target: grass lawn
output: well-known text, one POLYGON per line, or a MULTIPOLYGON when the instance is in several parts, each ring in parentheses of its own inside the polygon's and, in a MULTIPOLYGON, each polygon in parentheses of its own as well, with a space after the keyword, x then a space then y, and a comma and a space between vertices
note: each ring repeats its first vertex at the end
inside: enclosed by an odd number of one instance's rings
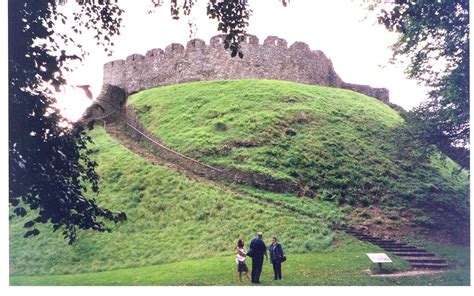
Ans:
MULTIPOLYGON (((376 270, 375 265, 371 263, 365 254, 369 252, 380 252, 381 250, 375 246, 358 241, 353 238, 341 233, 337 233, 335 243, 332 247, 320 252, 312 252, 304 254, 287 254, 288 260, 283 265, 283 281, 273 281, 273 276, 271 264, 265 261, 261 278, 262 285, 306 286, 334 286, 401 285, 425 286, 434 285, 470 285, 469 265, 458 265, 455 260, 450 272, 438 274, 409 277, 372 277, 367 274, 368 269, 376 270)), ((51 285, 74 286, 107 286, 111 285, 140 286, 176 286, 189 285, 196 286, 211 285, 224 286, 239 285, 235 270, 234 255, 227 255, 137 268, 125 269, 95 273, 88 273, 64 275, 29 276, 15 276, 10 278, 10 285, 46 286, 51 285)), ((444 246, 445 252, 452 252, 459 261, 468 260, 469 249, 460 247, 444 246)), ((399 271, 408 269, 408 264, 395 256, 390 255, 394 262, 391 266, 387 265, 386 270, 399 271)), ((252 266, 248 260, 249 269, 252 266)))

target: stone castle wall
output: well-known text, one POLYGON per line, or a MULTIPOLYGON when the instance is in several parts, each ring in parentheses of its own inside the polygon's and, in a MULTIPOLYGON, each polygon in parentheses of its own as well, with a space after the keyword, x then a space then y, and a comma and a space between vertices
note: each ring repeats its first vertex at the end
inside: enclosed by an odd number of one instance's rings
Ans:
POLYGON ((367 85, 357 85, 344 82, 335 72, 331 61, 319 50, 311 50, 307 44, 302 42, 294 42, 289 48, 286 40, 273 36, 267 37, 261 45, 256 36, 248 35, 247 40, 240 45, 245 55, 243 59, 230 57, 229 51, 223 50, 224 35, 218 35, 211 38, 209 46, 202 39, 194 39, 189 41, 186 46, 174 43, 163 49, 152 49, 144 55, 136 54, 131 55, 124 60, 115 60, 104 65, 104 83, 119 86, 129 94, 155 87, 194 81, 238 79, 269 79, 290 81, 314 85, 328 86, 349 89, 377 98, 387 103, 389 102, 389 91, 384 88, 373 88, 367 85))

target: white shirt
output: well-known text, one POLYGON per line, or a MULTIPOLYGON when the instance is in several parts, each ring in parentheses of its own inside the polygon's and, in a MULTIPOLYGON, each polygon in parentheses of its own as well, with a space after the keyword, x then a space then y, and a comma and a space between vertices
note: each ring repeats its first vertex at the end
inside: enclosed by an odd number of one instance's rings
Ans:
POLYGON ((237 252, 236 257, 236 264, 238 264, 240 262, 244 262, 246 257, 246 253, 244 248, 236 248, 237 252))

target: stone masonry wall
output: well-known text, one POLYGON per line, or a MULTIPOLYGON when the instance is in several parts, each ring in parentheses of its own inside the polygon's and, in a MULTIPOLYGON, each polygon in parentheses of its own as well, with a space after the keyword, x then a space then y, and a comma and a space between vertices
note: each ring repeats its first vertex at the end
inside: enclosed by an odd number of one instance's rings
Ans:
POLYGON ((261 45, 256 36, 248 35, 246 42, 241 44, 244 55, 243 60, 237 57, 231 58, 229 52, 224 50, 222 43, 225 35, 218 35, 211 38, 209 46, 202 39, 192 39, 187 44, 185 49, 184 45, 173 43, 164 49, 150 49, 145 55, 135 54, 131 55, 124 60, 115 60, 104 65, 104 83, 118 86, 130 94, 147 89, 162 86, 194 81, 241 79, 269 79, 290 81, 314 85, 328 86, 349 89, 377 98, 387 103, 389 102, 389 91, 384 88, 375 88, 365 85, 358 85, 344 82, 335 72, 331 61, 319 50, 311 50, 307 44, 302 42, 295 42, 289 48, 286 40, 273 36, 267 37, 261 45))

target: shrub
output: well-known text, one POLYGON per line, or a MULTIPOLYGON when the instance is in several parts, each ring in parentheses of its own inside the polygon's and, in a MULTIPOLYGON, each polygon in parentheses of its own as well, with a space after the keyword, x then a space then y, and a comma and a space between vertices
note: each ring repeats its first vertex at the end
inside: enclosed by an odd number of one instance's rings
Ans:
POLYGON ((391 214, 386 215, 386 217, 392 220, 398 220, 400 218, 398 214, 394 213, 389 213, 391 214))
POLYGON ((360 204, 365 207, 369 206, 370 202, 369 198, 366 196, 360 196, 359 199, 360 204))
POLYGON ((285 131, 285 133, 286 135, 291 137, 296 135, 297 133, 297 132, 291 129, 289 129, 285 131))
POLYGON ((374 223, 377 224, 382 224, 383 223, 383 219, 379 217, 377 217, 374 219, 374 223))
POLYGON ((426 216, 418 216, 413 219, 413 222, 419 225, 424 226, 432 226, 434 223, 432 219, 426 216))
POLYGON ((309 239, 305 241, 304 246, 305 250, 308 251, 313 251, 318 249, 318 241, 315 239, 309 239))
POLYGON ((228 126, 223 122, 216 122, 214 125, 214 129, 217 131, 221 131, 223 132, 228 130, 228 126))
POLYGON ((210 214, 209 212, 205 211, 199 211, 197 214, 196 220, 197 219, 199 221, 203 221, 207 220, 210 214))

